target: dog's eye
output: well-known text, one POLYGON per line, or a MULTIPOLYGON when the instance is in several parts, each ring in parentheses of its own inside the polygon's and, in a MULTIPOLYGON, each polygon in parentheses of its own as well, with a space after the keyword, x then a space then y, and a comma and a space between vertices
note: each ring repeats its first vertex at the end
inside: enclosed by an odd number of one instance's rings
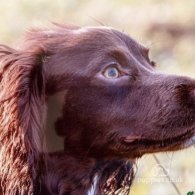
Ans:
POLYGON ((119 77, 119 72, 117 68, 113 67, 111 67, 107 68, 104 72, 104 76, 107 78, 111 79, 115 79, 119 77))

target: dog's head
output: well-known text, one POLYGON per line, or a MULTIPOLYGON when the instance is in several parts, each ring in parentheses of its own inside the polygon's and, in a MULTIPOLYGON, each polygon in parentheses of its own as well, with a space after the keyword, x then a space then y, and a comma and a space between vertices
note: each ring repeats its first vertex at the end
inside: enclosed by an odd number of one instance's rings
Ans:
POLYGON ((185 77, 161 74, 154 69, 154 63, 149 57, 147 49, 125 34, 111 28, 103 27, 90 27, 82 28, 71 26, 58 25, 54 28, 47 30, 34 30, 29 33, 26 40, 19 49, 15 50, 5 46, 0 45, 0 102, 1 115, 0 120, 0 178, 5 194, 28 194, 34 191, 33 181, 38 181, 43 167, 42 155, 45 151, 44 136, 49 135, 46 140, 52 151, 60 148, 72 155, 88 156, 98 158, 135 158, 147 153, 178 150, 192 145, 195 138, 195 80, 185 77))
POLYGON ((10 91, 5 88, 1 93, 3 98, 13 95, 17 96, 18 105, 18 115, 27 135, 27 143, 37 147, 32 147, 34 151, 41 146, 40 142, 43 138, 44 119, 48 118, 47 113, 47 98, 63 91, 65 95, 61 101, 63 108, 57 118, 53 112, 53 120, 51 125, 55 125, 55 132, 60 136, 66 139, 64 144, 67 150, 78 153, 85 150, 89 155, 104 156, 137 157, 147 153, 182 149, 192 144, 195 133, 195 81, 187 77, 162 74, 154 69, 154 62, 149 58, 148 49, 138 43, 127 35, 111 28, 105 27, 88 27, 84 28, 57 25, 53 30, 34 30, 29 33, 26 41, 18 51, 7 48, 1 51, 2 59, 2 72, 9 68, 8 74, 14 74, 11 78, 2 80, 3 85, 7 85, 10 91))
POLYGON ((66 136, 65 147, 73 152, 82 154, 84 149, 89 155, 102 156, 137 157, 147 153, 178 150, 187 147, 193 143, 195 132, 195 80, 185 77, 162 74, 155 70, 154 63, 149 57, 149 50, 138 43, 127 35, 111 28, 103 27, 90 27, 86 28, 75 28, 68 31, 64 29, 48 38, 52 43, 48 48, 52 48, 51 55, 45 59, 44 66, 48 75, 47 85, 47 94, 53 94, 59 91, 66 90, 66 94, 63 101, 63 110, 60 117, 55 122, 55 130, 60 136, 66 136))

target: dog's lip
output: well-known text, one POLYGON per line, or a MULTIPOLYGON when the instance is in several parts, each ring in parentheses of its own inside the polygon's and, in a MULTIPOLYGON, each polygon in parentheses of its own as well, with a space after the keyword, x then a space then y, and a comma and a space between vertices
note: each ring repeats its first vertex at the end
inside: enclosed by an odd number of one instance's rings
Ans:
POLYGON ((122 142, 123 140, 123 143, 129 144, 137 142, 141 143, 140 144, 144 142, 147 143, 151 142, 151 144, 163 143, 161 144, 171 143, 171 142, 173 143, 184 140, 188 140, 186 142, 190 140, 191 145, 195 144, 195 127, 193 127, 188 129, 182 134, 178 134, 177 136, 173 136, 168 138, 162 139, 153 139, 152 137, 150 138, 144 138, 140 136, 129 136, 123 137, 122 142))

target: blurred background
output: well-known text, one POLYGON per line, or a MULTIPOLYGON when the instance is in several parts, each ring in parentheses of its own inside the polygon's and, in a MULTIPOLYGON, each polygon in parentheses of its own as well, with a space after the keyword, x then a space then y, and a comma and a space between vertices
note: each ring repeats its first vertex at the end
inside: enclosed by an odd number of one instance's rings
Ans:
MULTIPOLYGON (((167 73, 187 75, 195 77, 195 0, 189 0, 185 1, 179 0, 119 0, 41 0, 34 0, 30 1, 24 0, 8 0, 4 1, 0 1, 0 43, 12 45, 16 45, 17 41, 28 28, 35 27, 45 27, 52 26, 50 22, 58 22, 78 24, 82 26, 91 25, 106 25, 111 26, 127 33, 150 48, 150 55, 157 63, 157 69, 167 73)), ((130 194, 135 195, 174 195, 179 194, 174 188, 170 181, 174 182, 181 194, 184 195, 191 191, 195 191, 195 147, 180 152, 172 153, 158 154, 156 155, 161 162, 156 161, 153 155, 148 155, 137 161, 138 169, 132 190, 130 194), (169 174, 170 178, 167 178, 164 170, 169 174)))

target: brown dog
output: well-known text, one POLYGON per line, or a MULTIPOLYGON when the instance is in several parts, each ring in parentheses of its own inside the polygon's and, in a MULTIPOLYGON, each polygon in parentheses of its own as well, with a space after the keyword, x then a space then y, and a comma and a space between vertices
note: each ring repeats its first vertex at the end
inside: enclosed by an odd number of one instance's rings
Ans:
POLYGON ((144 154, 149 153, 180 150, 193 144, 195 137, 195 81, 187 77, 162 74, 154 70, 154 63, 149 59, 148 50, 127 35, 109 27, 91 27, 81 28, 76 26, 56 25, 53 29, 33 30, 29 32, 25 40, 17 50, 1 45, 0 50, 0 68, 1 73, 0 94, 0 108, 1 112, 0 121, 0 177, 2 194, 9 195, 92 195, 115 194, 119 193, 128 194, 133 177, 133 166, 135 159, 140 157, 144 154))

